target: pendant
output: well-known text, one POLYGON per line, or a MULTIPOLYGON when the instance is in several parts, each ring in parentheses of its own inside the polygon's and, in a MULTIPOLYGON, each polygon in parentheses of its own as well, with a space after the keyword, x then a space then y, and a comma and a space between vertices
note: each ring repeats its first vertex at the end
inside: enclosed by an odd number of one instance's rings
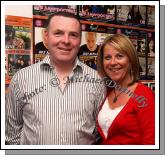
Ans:
POLYGON ((117 97, 116 97, 113 99, 113 103, 115 103, 117 101, 117 97))

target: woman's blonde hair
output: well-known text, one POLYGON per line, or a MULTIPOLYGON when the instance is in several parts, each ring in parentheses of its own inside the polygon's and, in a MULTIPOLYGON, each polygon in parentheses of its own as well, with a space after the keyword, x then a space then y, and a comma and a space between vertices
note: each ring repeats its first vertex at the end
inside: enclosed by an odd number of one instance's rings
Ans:
POLYGON ((133 78, 132 82, 129 83, 129 85, 133 85, 132 84, 138 81, 139 77, 139 61, 136 50, 129 38, 123 34, 115 34, 106 38, 100 47, 98 51, 97 64, 97 69, 99 74, 103 77, 107 77, 107 76, 104 70, 103 63, 104 47, 108 44, 112 45, 114 49, 115 49, 120 52, 128 56, 130 64, 130 74, 132 77, 133 78))

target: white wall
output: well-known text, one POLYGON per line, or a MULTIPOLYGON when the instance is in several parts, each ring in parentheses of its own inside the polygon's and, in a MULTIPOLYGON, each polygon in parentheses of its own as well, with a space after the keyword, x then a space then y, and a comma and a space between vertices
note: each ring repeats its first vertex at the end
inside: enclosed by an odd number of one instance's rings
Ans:
POLYGON ((32 16, 33 10, 32 9, 32 5, 6 5, 5 8, 5 15, 11 15, 15 16, 28 17, 32 18, 33 14, 32 16))

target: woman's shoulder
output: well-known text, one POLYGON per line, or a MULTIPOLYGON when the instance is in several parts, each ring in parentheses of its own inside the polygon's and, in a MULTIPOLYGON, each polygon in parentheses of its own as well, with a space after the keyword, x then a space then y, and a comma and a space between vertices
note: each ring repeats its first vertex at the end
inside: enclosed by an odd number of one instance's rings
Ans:
POLYGON ((148 86, 147 86, 141 82, 138 82, 136 89, 137 91, 136 92, 140 94, 144 95, 148 97, 149 96, 153 96, 154 98, 155 94, 148 86))
POLYGON ((143 111, 143 109, 145 110, 152 109, 150 110, 154 109, 155 103, 155 93, 148 87, 142 83, 140 82, 138 82, 136 88, 134 92, 134 96, 135 95, 132 100, 135 100, 133 104, 135 108, 136 109, 138 110, 136 111, 143 111))

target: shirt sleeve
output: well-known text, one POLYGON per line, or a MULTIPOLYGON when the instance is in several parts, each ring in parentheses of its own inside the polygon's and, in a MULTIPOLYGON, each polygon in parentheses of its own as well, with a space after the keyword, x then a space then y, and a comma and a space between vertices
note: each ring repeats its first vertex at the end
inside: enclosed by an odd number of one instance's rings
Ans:
POLYGON ((23 113, 22 108, 20 95, 20 91, 17 79, 17 78, 16 74, 11 81, 11 82, 8 88, 9 88, 8 91, 9 91, 6 96, 5 99, 5 134, 6 138, 5 140, 5 144, 10 145, 19 145, 20 143, 20 137, 22 129, 23 123, 22 115, 23 113))
POLYGON ((155 97, 154 93, 150 90, 147 90, 146 88, 144 96, 146 100, 144 104, 145 105, 137 105, 138 110, 137 113, 137 119, 139 123, 140 130, 142 135, 142 143, 140 144, 149 145, 154 145, 155 143, 155 97))
POLYGON ((100 107, 100 105, 101 105, 103 101, 106 96, 106 88, 104 84, 103 84, 96 85, 95 91, 96 89, 96 91, 94 95, 95 96, 94 107, 95 108, 94 113, 94 117, 96 120, 96 117, 99 111, 100 107))
MULTIPOLYGON (((94 110, 93 115, 95 123, 96 121, 97 115, 99 111, 101 105, 103 101, 106 96, 106 87, 102 84, 98 84, 100 85, 96 85, 96 91, 94 96, 95 96, 94 106, 94 110)), ((95 125, 95 129, 93 134, 94 134, 96 139, 96 143, 94 144, 97 144, 100 140, 101 138, 97 128, 97 125, 95 125)))

